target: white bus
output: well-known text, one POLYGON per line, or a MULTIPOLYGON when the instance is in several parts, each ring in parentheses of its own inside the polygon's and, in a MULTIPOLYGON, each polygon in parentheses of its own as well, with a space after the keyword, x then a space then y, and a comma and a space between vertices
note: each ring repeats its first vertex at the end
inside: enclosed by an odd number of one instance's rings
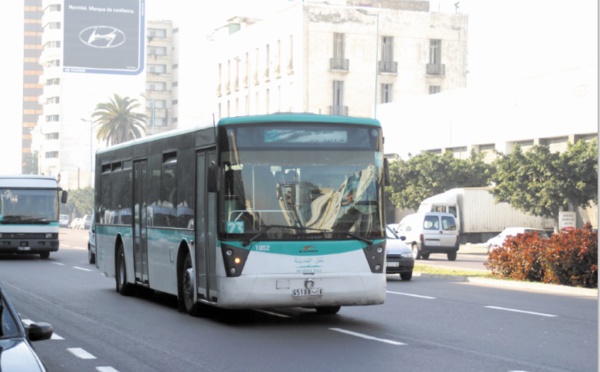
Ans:
POLYGON ((95 212, 96 266, 107 276, 116 278, 116 291, 128 296, 136 286, 177 295, 180 310, 196 315, 208 305, 226 308, 311 307, 321 313, 336 314, 341 306, 382 304, 385 298, 385 226, 383 205, 385 166, 382 131, 378 121, 372 119, 305 114, 273 114, 222 119, 215 127, 166 133, 132 141, 99 151, 96 155, 96 187, 95 212))
POLYGON ((67 198, 67 191, 61 191, 56 179, 48 176, 26 175, 17 175, 13 176, 0 176, 0 254, 10 253, 39 254, 41 258, 49 258, 51 252, 56 252, 59 248, 59 201, 66 204, 67 198))

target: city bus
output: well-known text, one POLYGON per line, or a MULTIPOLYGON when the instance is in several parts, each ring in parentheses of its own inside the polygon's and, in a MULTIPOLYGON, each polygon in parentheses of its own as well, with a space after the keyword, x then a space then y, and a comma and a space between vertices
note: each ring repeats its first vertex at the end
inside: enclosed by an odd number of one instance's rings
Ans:
POLYGON ((293 307, 313 308, 319 313, 336 314, 342 306, 383 304, 385 297, 385 254, 384 187, 387 181, 381 125, 376 119, 288 113, 226 118, 207 128, 173 131, 130 141, 96 152, 95 213, 96 265, 105 276, 115 278, 116 291, 127 296, 139 287, 176 295, 180 311, 198 316, 211 307, 231 309, 255 309, 293 307))
POLYGON ((69 192, 61 190, 56 179, 49 176, 27 175, 0 176, 0 254, 39 254, 41 258, 45 259, 49 258, 51 252, 59 251, 59 202, 66 203, 69 192))

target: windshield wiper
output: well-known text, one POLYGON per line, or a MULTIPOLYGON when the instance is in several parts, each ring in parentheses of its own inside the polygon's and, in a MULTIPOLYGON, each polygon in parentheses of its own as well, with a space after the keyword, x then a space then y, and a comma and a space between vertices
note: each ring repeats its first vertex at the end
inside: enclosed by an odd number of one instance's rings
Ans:
POLYGON ((333 231, 333 233, 340 233, 345 234, 353 238, 361 241, 367 243, 365 244, 372 245, 373 243, 374 242, 357 234, 345 231, 333 231))
MULTIPOLYGON (((281 225, 263 225, 262 227, 261 225, 261 230, 259 231, 254 235, 248 239, 242 242, 242 246, 245 247, 249 245, 252 242, 256 240, 263 235, 273 228, 284 228, 297 230, 301 230, 312 229, 310 228, 293 226, 281 225)), ((320 230, 318 229, 313 229, 316 230, 320 230)))
POLYGON ((252 242, 256 240, 273 228, 280 228, 298 230, 304 231, 309 230, 321 232, 326 233, 333 233, 344 234, 358 240, 364 242, 369 245, 373 245, 373 241, 372 241, 357 234, 345 231, 334 231, 323 229, 308 227, 300 226, 272 225, 263 225, 260 231, 248 239, 242 242, 242 246, 245 247, 249 245, 252 242))

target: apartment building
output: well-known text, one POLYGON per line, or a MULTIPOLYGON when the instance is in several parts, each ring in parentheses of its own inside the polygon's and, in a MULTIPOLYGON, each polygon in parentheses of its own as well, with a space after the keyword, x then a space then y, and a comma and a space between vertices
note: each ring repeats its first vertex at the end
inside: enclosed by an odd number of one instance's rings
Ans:
POLYGON ((427 95, 465 87, 467 70, 467 40, 468 18, 465 14, 430 12, 428 1, 360 1, 345 1, 317 3, 296 2, 267 19, 261 20, 239 17, 232 18, 215 33, 217 60, 216 105, 215 112, 217 117, 292 111, 339 115, 377 117, 377 105, 406 96, 427 95))

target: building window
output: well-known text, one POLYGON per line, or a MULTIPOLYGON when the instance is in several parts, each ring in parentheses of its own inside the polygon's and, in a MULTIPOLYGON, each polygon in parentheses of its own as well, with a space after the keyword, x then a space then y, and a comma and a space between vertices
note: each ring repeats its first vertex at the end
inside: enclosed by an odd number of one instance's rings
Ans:
POLYGON ((52 133, 48 133, 45 135, 45 139, 48 140, 55 140, 59 139, 59 134, 58 132, 54 132, 52 133))
POLYGON ((349 61, 345 57, 345 35, 342 33, 333 33, 333 54, 330 65, 330 69, 343 70, 348 70, 349 65, 349 61))
POLYGON ((167 34, 166 29, 162 29, 150 28, 148 30, 148 37, 162 38, 166 38, 167 34))
POLYGON ((390 36, 383 36, 382 38, 381 61, 379 61, 379 72, 386 72, 397 73, 397 64, 394 60, 394 50, 393 46, 394 42, 394 38, 390 36))
POLYGON ((154 107, 155 109, 160 108, 158 109, 162 109, 166 108, 166 100, 154 99, 148 99, 146 102, 146 107, 147 109, 151 109, 154 107))
POLYGON ((441 64, 441 40, 437 39, 432 39, 431 41, 430 39, 429 56, 429 63, 432 64, 441 64))
POLYGON ((393 84, 381 84, 381 103, 387 103, 392 102, 392 96, 393 84))
POLYGON ((167 54, 167 48, 165 47, 148 47, 148 55, 155 56, 166 56, 167 54))
POLYGON ((148 64, 147 67, 148 72, 153 73, 165 73, 167 72, 167 68, 165 64, 148 64))
POLYGON ((60 120, 60 116, 58 115, 47 115, 46 118, 46 122, 58 122, 60 120))
POLYGON ((344 81, 333 81, 333 104, 330 110, 330 115, 338 115, 347 116, 347 107, 344 106, 344 81))
POLYGON ((165 91, 166 89, 166 83, 164 82, 148 82, 146 85, 146 89, 150 91, 165 91))
POLYGON ((58 158, 59 154, 59 152, 57 151, 50 151, 45 153, 45 158, 48 159, 54 158, 58 158))
POLYGON ((433 86, 429 86, 429 94, 435 94, 440 93, 441 89, 441 87, 436 85, 431 85, 433 86))

